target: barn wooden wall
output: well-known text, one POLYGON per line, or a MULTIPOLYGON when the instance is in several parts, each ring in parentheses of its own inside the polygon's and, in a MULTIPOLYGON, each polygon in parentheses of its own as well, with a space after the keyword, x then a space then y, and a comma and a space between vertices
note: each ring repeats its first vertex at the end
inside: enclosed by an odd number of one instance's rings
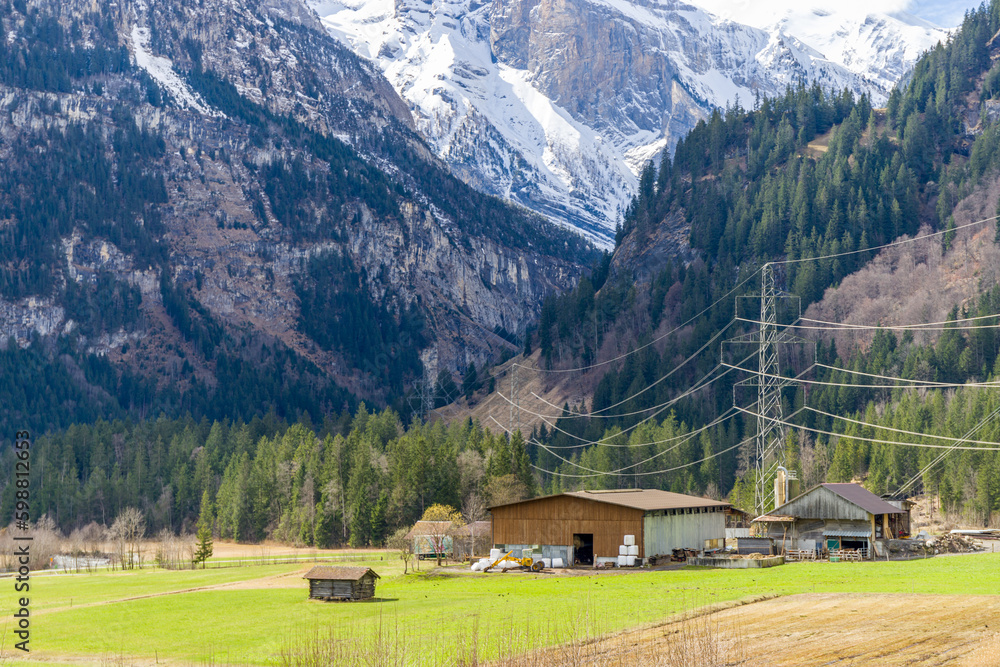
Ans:
POLYGON ((556 496, 492 509, 493 544, 504 544, 573 545, 573 533, 594 534, 594 555, 602 557, 617 556, 625 534, 635 535, 637 544, 640 548, 640 557, 644 557, 643 546, 643 511, 569 496, 556 496))
POLYGON ((817 487, 806 494, 788 503, 781 508, 779 513, 802 519, 835 519, 857 521, 868 521, 870 516, 865 510, 824 487, 817 487))

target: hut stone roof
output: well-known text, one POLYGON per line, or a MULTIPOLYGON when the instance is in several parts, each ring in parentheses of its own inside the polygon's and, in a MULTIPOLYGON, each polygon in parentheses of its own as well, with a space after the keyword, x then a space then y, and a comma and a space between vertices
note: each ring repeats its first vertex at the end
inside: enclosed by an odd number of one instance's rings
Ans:
POLYGON ((343 567, 321 566, 313 566, 302 578, 313 580, 315 579, 322 580, 342 580, 357 581, 370 572, 376 579, 381 577, 370 568, 366 567, 343 567))

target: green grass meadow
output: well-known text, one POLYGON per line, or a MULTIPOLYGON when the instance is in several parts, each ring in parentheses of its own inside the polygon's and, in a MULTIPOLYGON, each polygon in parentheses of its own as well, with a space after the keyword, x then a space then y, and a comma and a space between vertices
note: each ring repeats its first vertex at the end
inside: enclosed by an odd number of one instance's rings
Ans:
MULTIPOLYGON (((377 587, 378 602, 328 603, 307 600, 307 588, 300 575, 306 564, 272 565, 189 571, 143 571, 35 577, 31 583, 31 664, 86 658, 97 664, 132 664, 121 657, 170 664, 283 664, 282 655, 300 649, 310 638, 331 636, 358 642, 393 641, 403 645, 411 659, 426 664, 449 664, 472 644, 480 660, 511 651, 515 638, 528 648, 588 637, 664 620, 679 612, 711 604, 762 597, 817 592, 960 594, 991 594, 1000 590, 1000 553, 886 563, 799 563, 761 570, 718 570, 702 568, 576 576, 510 573, 466 574, 464 568, 445 568, 435 571, 426 563, 420 573, 403 575, 397 561, 366 562, 382 575, 377 587), (243 587, 188 591, 200 587, 273 578, 285 574, 294 587, 257 588, 243 587)), ((0 580, 2 619, 11 619, 16 599, 12 580, 0 580)), ((4 621, 3 655, 5 664, 20 657, 13 649, 12 622, 4 621)))

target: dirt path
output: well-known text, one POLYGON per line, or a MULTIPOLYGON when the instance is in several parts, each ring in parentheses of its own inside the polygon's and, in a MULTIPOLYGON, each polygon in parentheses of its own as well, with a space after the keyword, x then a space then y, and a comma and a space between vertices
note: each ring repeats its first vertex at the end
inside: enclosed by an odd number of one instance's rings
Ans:
POLYGON ((1000 596, 960 596, 860 594, 805 594, 777 598, 636 631, 630 631, 577 647, 552 650, 508 662, 504 665, 720 665, 778 665, 795 666, 818 665, 964 665, 982 667, 1000 664, 1000 596))
POLYGON ((278 574, 252 579, 153 593, 68 606, 39 610, 32 615, 39 615, 77 609, 165 596, 204 591, 217 590, 260 589, 289 588, 303 587, 302 576, 311 566, 311 565, 293 572, 278 574))

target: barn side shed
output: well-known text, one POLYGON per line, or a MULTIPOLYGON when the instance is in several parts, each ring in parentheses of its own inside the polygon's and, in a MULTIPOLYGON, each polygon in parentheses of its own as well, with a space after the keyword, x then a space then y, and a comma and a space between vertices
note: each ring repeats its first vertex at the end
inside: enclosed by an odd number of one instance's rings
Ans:
POLYGON ((906 510, 893 506, 856 483, 823 483, 754 521, 768 525, 768 535, 785 548, 821 553, 845 549, 861 551, 867 558, 872 555, 875 541, 893 537, 893 527, 899 523, 906 510))
POLYGON ((331 600, 335 599, 350 600, 359 600, 370 599, 374 597, 376 580, 381 577, 371 569, 364 567, 342 567, 314 566, 302 577, 309 581, 309 599, 331 600))

